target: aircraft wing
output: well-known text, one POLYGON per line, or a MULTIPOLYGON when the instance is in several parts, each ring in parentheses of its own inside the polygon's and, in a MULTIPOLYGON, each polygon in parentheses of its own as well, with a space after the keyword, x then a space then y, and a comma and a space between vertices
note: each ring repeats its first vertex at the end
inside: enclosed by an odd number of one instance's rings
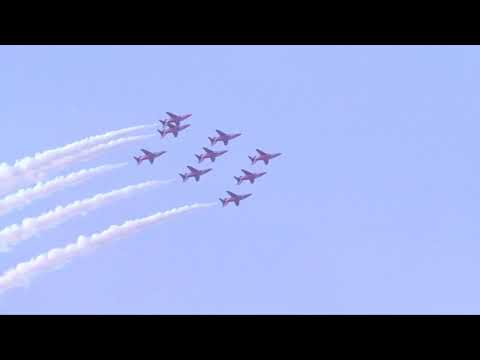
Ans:
POLYGON ((239 196, 234 193, 230 191, 225 191, 232 197, 236 197, 239 196))
POLYGON ((240 170, 246 175, 252 175, 254 174, 246 170, 242 169, 240 170))
POLYGON ((221 136, 227 136, 227 134, 217 129, 216 132, 221 136))
POLYGON ((208 153, 213 153, 213 151, 205 147, 203 147, 203 150, 208 153))
POLYGON ((191 166, 187 166, 188 169, 193 172, 198 172, 198 170, 191 166))
POLYGON ((140 150, 144 153, 144 154, 148 156, 152 156, 153 154, 153 153, 147 150, 143 149, 140 150))
POLYGON ((261 155, 266 155, 268 154, 259 149, 256 149, 257 152, 261 155))
POLYGON ((172 119, 176 120, 180 117, 176 115, 175 114, 170 112, 166 112, 166 114, 170 116, 172 119))

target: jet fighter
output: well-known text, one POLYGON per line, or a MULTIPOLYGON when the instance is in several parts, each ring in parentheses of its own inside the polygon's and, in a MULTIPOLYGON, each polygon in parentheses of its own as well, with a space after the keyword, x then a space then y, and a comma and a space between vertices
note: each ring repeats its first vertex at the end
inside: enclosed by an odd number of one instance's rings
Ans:
POLYGON ((210 141, 212 146, 216 144, 217 142, 221 141, 226 145, 228 144, 229 140, 231 140, 243 134, 240 133, 228 134, 221 131, 217 129, 216 131, 218 135, 219 136, 213 137, 208 137, 210 141))
POLYGON ((160 120, 159 121, 164 127, 170 124, 178 126, 179 124, 180 126, 180 122, 192 116, 192 114, 178 115, 175 114, 170 112, 166 112, 166 113, 169 117, 168 119, 160 120))
POLYGON ((211 168, 200 170, 195 168, 191 166, 187 166, 187 167, 190 171, 189 173, 181 174, 179 174, 184 182, 186 182, 187 181, 189 177, 193 177, 198 182, 201 176, 207 173, 213 169, 211 168))
POLYGON ((216 158, 217 157, 222 155, 226 153, 229 150, 217 151, 213 151, 205 147, 203 147, 203 151, 204 149, 205 153, 200 155, 195 154, 198 160, 198 163, 200 163, 204 160, 210 158, 212 163, 213 162, 214 162, 216 158))
POLYGON ((227 193, 231 196, 228 198, 221 198, 219 199, 224 207, 228 205, 228 203, 232 202, 235 203, 236 206, 239 206, 241 200, 245 199, 252 195, 252 193, 242 195, 238 195, 230 191, 227 191, 227 193))
POLYGON ((237 185, 239 185, 244 181, 248 180, 252 185, 255 181, 255 179, 260 177, 266 174, 266 172, 257 173, 253 173, 243 169, 240 170, 245 174, 242 176, 238 176, 240 177, 234 176, 234 177, 237 181, 237 185))
POLYGON ((172 124, 167 124, 167 129, 157 130, 160 134, 162 138, 163 138, 170 133, 171 133, 175 136, 173 137, 177 137, 179 132, 189 127, 190 125, 191 124, 181 125, 177 126, 172 124))
POLYGON ((166 151, 156 152, 151 152, 147 150, 143 149, 140 150, 144 153, 144 155, 136 157, 135 155, 134 158, 137 162, 138 166, 139 165, 145 160, 149 160, 150 163, 153 164, 155 159, 165 153, 166 153, 166 151))
POLYGON ((263 162, 267 165, 271 159, 275 158, 283 154, 281 153, 279 153, 269 154, 259 149, 256 149, 256 150, 259 155, 253 156, 248 156, 251 161, 251 164, 255 164, 258 161, 265 161, 263 162))

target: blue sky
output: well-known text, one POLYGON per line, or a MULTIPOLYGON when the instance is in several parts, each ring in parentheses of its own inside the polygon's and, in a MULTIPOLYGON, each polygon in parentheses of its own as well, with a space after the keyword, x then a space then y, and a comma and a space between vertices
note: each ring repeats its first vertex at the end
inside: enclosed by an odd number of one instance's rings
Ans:
POLYGON ((53 176, 103 164, 130 161, 131 165, 40 201, 0 218, 2 228, 55 207, 144 180, 173 178, 197 161, 194 157, 216 129, 245 134, 228 145, 229 152, 213 164, 214 170, 197 183, 175 183, 141 193, 76 219, 22 243, 7 254, 0 254, 0 272, 50 249, 76 241, 77 236, 102 231, 110 225, 189 203, 217 201, 228 190, 254 193, 238 207, 200 209, 153 226, 138 235, 113 242, 84 257, 78 258, 61 270, 40 275, 27 289, 15 288, 0 296, 0 314, 333 314, 480 313, 480 293, 475 284, 480 269, 478 220, 479 175, 477 163, 480 108, 479 46, 441 46, 1 46, 0 51, 0 105, 2 161, 8 162, 89 136, 124 127, 155 122, 167 111, 193 114, 190 127, 176 139, 156 137, 140 143, 122 146, 86 163, 69 167, 53 176), (169 151, 151 167, 147 162, 138 168, 132 158, 140 148, 169 151), (284 154, 267 165, 250 165, 247 156, 257 148, 284 154), (234 185, 240 168, 265 170, 269 173, 254 184, 234 185))

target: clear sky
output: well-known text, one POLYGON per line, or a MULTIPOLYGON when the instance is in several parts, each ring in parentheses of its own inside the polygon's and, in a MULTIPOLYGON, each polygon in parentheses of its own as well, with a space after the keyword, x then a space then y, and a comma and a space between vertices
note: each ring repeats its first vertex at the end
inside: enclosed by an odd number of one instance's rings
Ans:
POLYGON ((153 226, 137 235, 114 242, 75 260, 60 270, 39 275, 28 288, 13 288, 0 296, 0 314, 359 314, 480 313, 480 293, 475 282, 480 271, 479 191, 480 75, 480 47, 451 46, 1 46, 0 51, 0 112, 2 161, 13 163, 16 159, 114 129, 156 122, 168 111, 193 114, 190 127, 176 139, 155 137, 143 143, 125 145, 88 162, 69 167, 53 176, 103 164, 130 161, 131 165, 54 195, 0 218, 1 228, 72 201, 150 179, 168 180, 198 161, 194 157, 216 129, 244 134, 228 145, 229 152, 213 164, 214 170, 198 182, 168 184, 114 203, 19 244, 10 253, 0 254, 0 272, 50 249, 73 242, 81 234, 88 235, 124 221, 195 202, 217 201, 228 190, 254 193, 238 207, 200 209, 153 226), (152 166, 146 162, 139 168, 132 158, 140 148, 169 151, 152 166), (257 148, 284 154, 267 165, 250 165, 248 157, 257 148), (269 172, 254 184, 236 185, 233 178, 243 168, 269 172))

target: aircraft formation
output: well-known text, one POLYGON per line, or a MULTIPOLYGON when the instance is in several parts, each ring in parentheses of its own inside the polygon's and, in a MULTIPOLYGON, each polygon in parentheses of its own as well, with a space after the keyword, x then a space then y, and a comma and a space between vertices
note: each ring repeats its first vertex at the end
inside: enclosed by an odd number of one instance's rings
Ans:
MULTIPOLYGON (((158 121, 162 124, 162 129, 157 130, 162 139, 171 133, 176 139, 180 132, 191 126, 190 124, 183 124, 181 123, 192 116, 192 114, 177 115, 171 112, 165 112, 169 117, 158 121)), ((232 140, 242 135, 241 133, 235 133, 229 134, 217 129, 216 131, 217 135, 208 138, 212 147, 220 142, 225 146, 232 140)), ((190 178, 194 178, 197 183, 201 176, 213 170, 212 168, 198 169, 192 166, 187 166, 188 172, 179 174, 184 183, 190 178)), ((215 162, 216 158, 221 156, 228 152, 228 150, 215 151, 203 146, 204 153, 195 155, 199 163, 209 159, 212 163, 215 162)), ((256 149, 257 154, 252 156, 248 155, 252 165, 262 160, 267 166, 271 160, 281 155, 281 153, 267 153, 259 149, 256 149)), ((251 172, 241 168, 243 175, 233 177, 239 186, 243 181, 248 181, 253 185, 257 178, 264 176, 268 172, 251 172)), ((224 208, 231 202, 238 206, 241 201, 251 196, 253 193, 243 194, 236 194, 231 191, 226 191, 229 197, 219 199, 224 208)), ((147 159, 152 165, 156 158, 166 153, 167 151, 154 152, 144 149, 140 149, 144 155, 137 156, 133 156, 138 165, 147 159)))

